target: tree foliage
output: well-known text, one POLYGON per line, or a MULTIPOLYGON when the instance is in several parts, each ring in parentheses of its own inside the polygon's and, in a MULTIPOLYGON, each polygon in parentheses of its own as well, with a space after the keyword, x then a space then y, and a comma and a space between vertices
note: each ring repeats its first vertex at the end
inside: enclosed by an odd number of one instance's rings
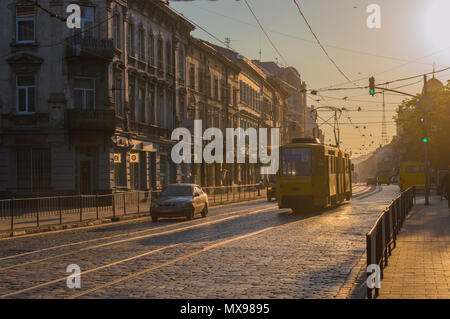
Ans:
POLYGON ((450 163, 450 83, 441 90, 428 92, 428 96, 435 102, 428 114, 428 136, 425 136, 425 124, 420 120, 425 117, 423 112, 417 105, 422 94, 410 99, 404 100, 397 110, 396 119, 399 130, 397 138, 393 142, 394 150, 398 161, 424 161, 424 150, 425 144, 423 138, 428 137, 429 159, 433 168, 446 168, 450 163))

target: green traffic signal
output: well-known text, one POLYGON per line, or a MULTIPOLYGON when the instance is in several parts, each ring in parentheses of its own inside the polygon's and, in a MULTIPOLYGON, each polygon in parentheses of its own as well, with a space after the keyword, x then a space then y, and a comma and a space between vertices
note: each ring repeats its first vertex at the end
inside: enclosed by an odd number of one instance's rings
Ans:
POLYGON ((423 142, 426 143, 428 142, 428 139, 427 138, 423 138, 423 142))
POLYGON ((371 96, 372 94, 372 97, 375 93, 375 80, 373 76, 369 78, 369 92, 371 96))

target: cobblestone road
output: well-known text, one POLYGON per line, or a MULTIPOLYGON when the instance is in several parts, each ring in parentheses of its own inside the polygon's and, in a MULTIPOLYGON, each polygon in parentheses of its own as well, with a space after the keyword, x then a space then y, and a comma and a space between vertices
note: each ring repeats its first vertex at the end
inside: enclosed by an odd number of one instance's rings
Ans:
POLYGON ((120 223, 0 240, 0 298, 166 298, 335 298, 365 250, 365 235, 383 209, 399 191, 397 186, 370 187, 356 184, 352 200, 334 209, 306 215, 294 215, 288 210, 279 210, 274 202, 257 201, 212 208, 208 217, 187 221, 180 219, 163 220, 157 223, 151 223, 148 218, 120 223), (70 264, 78 264, 81 269, 81 289, 68 289, 66 283, 68 274, 65 268, 70 264))

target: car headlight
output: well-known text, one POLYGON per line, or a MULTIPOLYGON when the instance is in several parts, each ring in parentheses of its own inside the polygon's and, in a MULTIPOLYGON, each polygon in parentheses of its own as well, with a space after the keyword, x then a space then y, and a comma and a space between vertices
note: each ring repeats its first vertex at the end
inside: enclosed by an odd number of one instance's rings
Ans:
POLYGON ((272 190, 272 187, 268 187, 268 190, 272 190))

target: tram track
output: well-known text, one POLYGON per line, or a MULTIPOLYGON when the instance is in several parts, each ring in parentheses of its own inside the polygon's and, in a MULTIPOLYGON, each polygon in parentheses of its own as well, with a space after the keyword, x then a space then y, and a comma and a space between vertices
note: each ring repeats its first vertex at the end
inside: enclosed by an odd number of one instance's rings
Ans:
MULTIPOLYGON (((41 249, 28 253, 29 256, 32 253, 39 253, 43 251, 48 251, 61 248, 66 248, 87 243, 90 243, 102 240, 106 240, 123 236, 128 236, 132 235, 131 237, 114 241, 92 245, 67 252, 49 256, 44 258, 33 259, 22 263, 19 263, 0 268, 0 273, 13 269, 43 262, 67 256, 94 249, 102 248, 138 240, 145 239, 172 234, 215 224, 231 220, 238 218, 266 212, 276 209, 275 207, 269 207, 249 212, 249 209, 229 212, 214 216, 219 218, 189 225, 184 224, 175 226, 171 229, 163 231, 173 225, 162 226, 155 229, 137 231, 132 233, 120 234, 83 241, 41 249)), ((13 256, 4 257, 0 260, 4 259, 18 257, 13 255, 13 256)), ((186 223, 192 224, 193 220, 186 223)))
POLYGON ((382 191, 382 186, 380 185, 374 185, 367 191, 365 191, 354 196, 353 197, 354 199, 359 200, 367 198, 376 194, 382 191))
MULTIPOLYGON (((131 273, 118 279, 115 279, 102 284, 83 292, 67 297, 70 299, 77 298, 92 292, 135 277, 142 275, 151 271, 159 269, 172 264, 200 254, 235 241, 251 237, 275 228, 283 226, 285 224, 280 224, 282 225, 270 226, 263 229, 246 234, 238 236, 212 244, 187 254, 173 258, 161 264, 152 266, 136 273, 131 273)), ((179 242, 174 244, 170 244, 135 255, 125 258, 113 261, 109 263, 92 268, 81 272, 80 276, 86 275, 113 267, 124 263, 131 262, 150 255, 166 251, 166 250, 204 239, 210 236, 209 234, 187 241, 179 242)), ((42 288, 57 284, 68 279, 66 275, 58 278, 24 288, 16 290, 0 295, 0 299, 18 295, 42 288)), ((214 234, 217 238, 224 234, 229 233, 229 230, 214 234)), ((275 209, 274 212, 280 212, 280 209, 275 209)), ((255 214, 255 211, 246 215, 250 215, 255 214)))

